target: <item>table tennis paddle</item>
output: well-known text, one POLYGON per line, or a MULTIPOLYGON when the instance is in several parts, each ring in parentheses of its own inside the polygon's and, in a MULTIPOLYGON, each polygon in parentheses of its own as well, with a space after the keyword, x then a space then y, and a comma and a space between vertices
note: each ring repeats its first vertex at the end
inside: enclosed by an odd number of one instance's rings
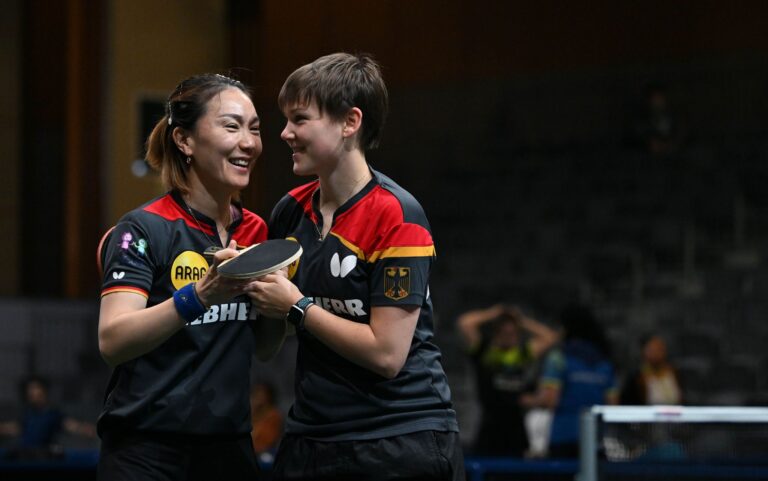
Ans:
POLYGON ((260 277, 277 271, 289 265, 299 258, 303 251, 300 244, 296 241, 285 239, 272 239, 243 249, 237 256, 227 259, 217 266, 218 274, 224 277, 239 279, 250 279, 260 277))

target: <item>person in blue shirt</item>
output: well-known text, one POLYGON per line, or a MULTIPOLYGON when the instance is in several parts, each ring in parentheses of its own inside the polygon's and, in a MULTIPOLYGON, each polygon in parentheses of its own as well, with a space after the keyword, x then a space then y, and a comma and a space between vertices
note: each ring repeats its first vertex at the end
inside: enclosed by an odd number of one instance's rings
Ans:
POLYGON ((24 404, 22 415, 18 421, 9 421, 0 423, 0 435, 16 438, 14 450, 29 451, 45 451, 50 449, 58 443, 58 437, 62 432, 91 438, 95 438, 95 428, 92 423, 84 422, 65 415, 61 410, 51 404, 49 400, 49 384, 44 378, 37 376, 32 376, 21 382, 21 388, 24 404))
POLYGON ((616 404, 618 392, 615 376, 615 369, 610 356, 610 348, 603 331, 590 308, 582 305, 572 305, 564 308, 560 319, 563 331, 563 343, 551 351, 545 359, 537 391, 533 394, 525 396, 520 400, 527 408, 542 407, 554 410, 549 441, 548 456, 553 457, 578 457, 579 418, 582 411, 594 405, 616 404))

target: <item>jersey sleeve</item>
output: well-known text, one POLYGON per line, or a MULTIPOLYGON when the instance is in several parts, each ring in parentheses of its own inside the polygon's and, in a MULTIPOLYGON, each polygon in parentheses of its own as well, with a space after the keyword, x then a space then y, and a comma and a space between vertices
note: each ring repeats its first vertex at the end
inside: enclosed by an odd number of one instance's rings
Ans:
POLYGON ((102 252, 104 270, 101 296, 116 292, 132 292, 148 297, 152 286, 155 269, 155 265, 153 248, 157 247, 152 244, 146 228, 136 218, 126 217, 119 222, 105 241, 102 252))
POLYGON ((370 290, 370 301, 372 306, 421 306, 428 295, 429 276, 435 257, 435 249, 431 235, 428 230, 419 224, 409 223, 401 223, 391 228, 384 234, 370 258, 371 265, 370 290))
POLYGON ((541 377, 541 384, 558 387, 563 384, 565 373, 565 357, 561 350, 555 349, 548 354, 544 361, 541 377))

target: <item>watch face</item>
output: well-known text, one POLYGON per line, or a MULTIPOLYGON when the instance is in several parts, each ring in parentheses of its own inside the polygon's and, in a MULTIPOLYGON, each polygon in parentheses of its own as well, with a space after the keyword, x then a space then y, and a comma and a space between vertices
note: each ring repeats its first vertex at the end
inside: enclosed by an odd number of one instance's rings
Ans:
POLYGON ((296 326, 299 324, 303 317, 304 311, 294 304, 290 309, 287 315, 287 321, 296 326))

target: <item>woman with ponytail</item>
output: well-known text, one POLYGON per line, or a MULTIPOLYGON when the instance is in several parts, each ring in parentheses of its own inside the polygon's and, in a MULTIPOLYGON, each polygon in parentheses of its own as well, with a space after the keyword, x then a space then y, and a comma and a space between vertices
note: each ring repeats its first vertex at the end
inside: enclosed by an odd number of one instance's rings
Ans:
POLYGON ((165 116, 157 123, 147 142, 147 162, 160 173, 167 192, 124 215, 104 242, 100 256, 104 270, 98 333, 101 355, 113 369, 98 424, 102 445, 97 477, 102 480, 130 480, 253 479, 258 469, 250 439, 249 402, 250 365, 259 341, 253 334, 260 321, 249 315, 250 303, 241 282, 218 277, 217 266, 224 260, 237 254, 237 248, 264 241, 268 232, 264 220, 240 206, 238 192, 248 185, 252 168, 262 150, 258 117, 248 90, 241 82, 221 75, 207 74, 191 77, 181 82, 168 97, 165 116))

